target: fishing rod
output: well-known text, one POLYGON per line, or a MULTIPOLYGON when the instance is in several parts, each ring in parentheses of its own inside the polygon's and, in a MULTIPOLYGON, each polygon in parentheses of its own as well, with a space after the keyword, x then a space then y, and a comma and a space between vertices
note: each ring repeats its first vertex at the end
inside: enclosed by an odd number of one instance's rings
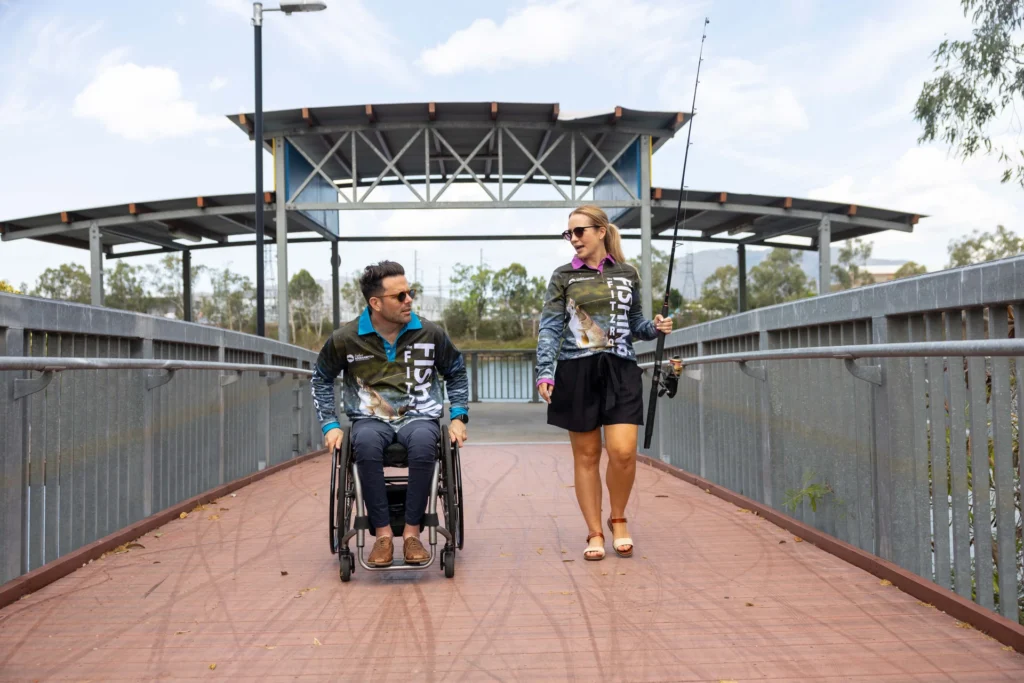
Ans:
MULTIPOLYGON (((680 212, 682 211, 682 222, 685 228, 686 213, 682 208, 684 194, 689 195, 685 180, 690 142, 693 126, 692 119, 695 114, 695 104, 704 44, 706 37, 706 28, 710 20, 706 17, 704 24, 691 107, 691 118, 688 130, 680 190, 677 204, 671 249, 661 314, 665 318, 669 318, 669 303, 677 240, 680 223, 680 212)), ((670 398, 675 395, 682 366, 680 359, 671 358, 673 371, 667 375, 665 381, 661 380, 664 350, 666 335, 659 334, 657 344, 645 430, 644 446, 647 450, 650 446, 654 427, 657 398, 667 392, 670 398)))

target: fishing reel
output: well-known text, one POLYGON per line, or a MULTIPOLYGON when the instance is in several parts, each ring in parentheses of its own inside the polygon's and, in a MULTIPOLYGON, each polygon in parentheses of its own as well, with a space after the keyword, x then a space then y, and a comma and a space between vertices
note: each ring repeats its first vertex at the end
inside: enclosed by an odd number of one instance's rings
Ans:
POLYGON ((678 389, 679 380, 683 370, 683 363, 681 358, 677 356, 669 358, 661 375, 662 378, 659 383, 659 388, 658 397, 666 395, 670 398, 674 397, 678 389))

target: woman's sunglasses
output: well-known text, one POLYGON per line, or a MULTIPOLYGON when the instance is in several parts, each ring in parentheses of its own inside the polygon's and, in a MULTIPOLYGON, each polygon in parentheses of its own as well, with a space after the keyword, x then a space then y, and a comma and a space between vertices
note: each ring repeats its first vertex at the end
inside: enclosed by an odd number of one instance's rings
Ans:
POLYGON ((396 294, 389 294, 381 295, 380 299, 381 298, 387 298, 392 297, 396 298, 399 303, 404 303, 407 297, 410 299, 415 299, 417 293, 415 289, 411 289, 409 290, 400 292, 396 294))
POLYGON ((583 226, 581 227, 577 227, 563 231, 562 235, 565 240, 569 241, 574 234, 577 239, 581 239, 585 230, 589 228, 597 229, 601 226, 583 226))

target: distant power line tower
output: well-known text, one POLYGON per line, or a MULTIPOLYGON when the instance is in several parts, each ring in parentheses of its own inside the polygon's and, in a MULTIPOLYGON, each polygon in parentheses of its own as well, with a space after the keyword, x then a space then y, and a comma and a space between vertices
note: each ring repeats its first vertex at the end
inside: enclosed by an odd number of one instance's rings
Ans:
POLYGON ((694 257, 692 245, 688 245, 687 250, 682 262, 683 270, 683 288, 681 293, 686 300, 693 301, 698 298, 697 286, 694 273, 694 257))
POLYGON ((277 271, 277 252, 275 244, 265 244, 264 249, 264 276, 265 318, 266 322, 278 322, 278 307, 276 273, 277 271))

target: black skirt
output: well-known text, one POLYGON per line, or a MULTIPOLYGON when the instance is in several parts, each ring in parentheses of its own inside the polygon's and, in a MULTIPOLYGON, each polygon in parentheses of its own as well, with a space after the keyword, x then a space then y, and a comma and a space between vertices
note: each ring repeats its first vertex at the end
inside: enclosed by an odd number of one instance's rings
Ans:
POLYGON ((621 424, 643 425, 643 396, 642 371, 636 362, 621 358, 610 352, 600 352, 592 355, 558 362, 555 374, 553 391, 548 409, 548 424, 575 432, 589 432, 602 425, 621 424))

